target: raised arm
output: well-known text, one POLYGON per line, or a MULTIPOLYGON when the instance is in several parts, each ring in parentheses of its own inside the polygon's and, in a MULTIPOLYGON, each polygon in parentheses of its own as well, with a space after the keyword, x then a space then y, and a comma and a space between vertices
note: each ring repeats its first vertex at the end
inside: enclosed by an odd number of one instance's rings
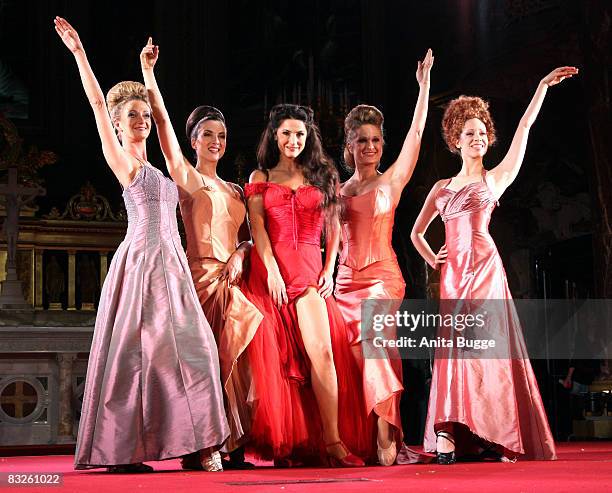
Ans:
POLYGON ((523 161, 530 129, 536 118, 539 112, 549 87, 556 85, 565 79, 570 78, 578 73, 578 68, 567 66, 555 69, 540 81, 532 99, 520 121, 510 146, 509 150, 499 165, 492 169, 487 175, 489 181, 489 185, 492 189, 495 196, 499 198, 510 184, 514 181, 519 171, 523 161))
POLYGON ((111 119, 106 106, 104 95, 92 70, 77 32, 66 20, 57 16, 54 21, 56 31, 66 46, 73 54, 78 68, 84 90, 93 111, 102 146, 103 153, 107 162, 119 181, 124 187, 128 186, 139 167, 138 163, 125 152, 118 141, 111 119))
MULTIPOLYGON (((279 307, 284 303, 288 302, 285 284, 280 273, 280 270, 274 256, 271 243, 267 232, 265 228, 265 213, 262 194, 251 195, 247 200, 252 235, 256 249, 267 270, 268 276, 268 290, 275 304, 279 307)), ((266 176, 262 171, 256 170, 250 176, 250 183, 266 182, 266 176)))
POLYGON ((193 167, 184 156, 171 122, 154 74, 154 67, 159 57, 159 47, 153 44, 151 36, 141 52, 140 57, 143 78, 152 109, 153 117, 156 125, 161 149, 163 153, 168 171, 177 185, 191 193, 202 184, 198 180, 192 180, 194 190, 190 189, 189 177, 193 175, 193 167))
POLYGON ((429 244, 425 238, 425 234, 430 224, 438 214, 435 204, 436 194, 445 182, 441 180, 434 185, 428 195, 413 227, 410 237, 413 244, 418 252, 423 258, 432 268, 437 269, 440 264, 445 262, 446 252, 445 246, 442 247, 438 254, 434 253, 429 244))
POLYGON ((428 110, 428 106, 430 82, 430 74, 434 59, 431 48, 426 54, 423 60, 418 62, 416 77, 419 87, 419 94, 410 128, 404 142, 398 158, 383 175, 383 179, 387 178, 395 195, 399 196, 411 177, 417 162, 428 110))

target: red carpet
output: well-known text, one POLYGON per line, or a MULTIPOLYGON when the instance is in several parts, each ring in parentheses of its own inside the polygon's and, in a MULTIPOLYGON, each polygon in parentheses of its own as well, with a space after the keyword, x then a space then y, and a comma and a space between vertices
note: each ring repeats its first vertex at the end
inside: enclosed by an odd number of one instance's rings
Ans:
POLYGON ((190 491, 251 493, 256 492, 357 492, 433 492, 437 491, 481 493, 524 492, 599 492, 612 491, 612 442, 577 442, 558 444, 559 460, 554 462, 480 463, 465 463, 452 466, 416 465, 346 469, 276 469, 269 467, 260 467, 253 471, 239 472, 229 471, 222 473, 182 472, 177 460, 153 463, 157 473, 138 475, 110 475, 97 470, 75 472, 72 468, 72 456, 32 456, 0 458, 0 490, 6 487, 7 473, 63 473, 63 485, 59 487, 18 487, 13 491, 68 492, 186 492, 190 491))

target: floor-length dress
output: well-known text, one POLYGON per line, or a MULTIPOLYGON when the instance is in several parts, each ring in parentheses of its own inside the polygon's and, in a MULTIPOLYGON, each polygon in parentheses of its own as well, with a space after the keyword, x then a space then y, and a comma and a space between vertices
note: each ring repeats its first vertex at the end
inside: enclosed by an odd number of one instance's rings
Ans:
MULTIPOLYGON (((392 313, 399 308, 404 295, 405 283, 391 244, 395 210, 395 206, 389 194, 380 186, 359 196, 343 196, 342 247, 336 281, 335 295, 338 306, 348 326, 353 352, 362 371, 362 380, 367 412, 374 413, 392 425, 398 432, 397 446, 401 444, 401 421, 399 407, 402 390, 402 365, 397 351, 390 348, 379 348, 376 354, 372 354, 374 333, 362 334, 361 320, 362 314, 362 302, 366 300, 377 300, 377 308, 392 313), (362 351, 362 343, 368 345, 362 351)), ((376 438, 372 442, 372 449, 376 450, 376 438)), ((386 338, 393 339, 392 334, 386 334, 386 338)))
POLYGON ((248 301, 238 286, 219 278, 227 262, 238 246, 239 229, 248 226, 245 222, 246 209, 240 188, 233 185, 233 192, 213 188, 203 183, 201 187, 191 194, 179 189, 180 205, 187 241, 187 257, 196 290, 203 310, 217 341, 222 381, 225 393, 225 405, 231 432, 228 440, 224 446, 225 451, 232 451, 248 438, 251 422, 250 405, 248 401, 251 385, 250 365, 245 350, 252 339, 263 317, 252 303, 248 301))
POLYGON ((454 433, 457 455, 478 453, 479 447, 495 446, 504 448, 497 451, 511 458, 540 459, 556 459, 555 448, 536 380, 526 350, 521 327, 512 299, 502 262, 488 228, 492 212, 497 202, 486 181, 486 171, 481 180, 468 184, 456 192, 444 186, 439 190, 435 199, 435 205, 445 225, 446 241, 448 255, 441 269, 440 288, 441 307, 455 302, 446 300, 477 300, 500 300, 488 302, 496 318, 488 321, 486 328, 490 336, 498 341, 504 341, 506 357, 486 358, 463 356, 455 349, 436 350, 424 442, 425 451, 436 451, 436 431, 445 430, 454 433))
MULTIPOLYGON (((306 462, 324 460, 325 454, 319 411, 310 382, 310 364, 303 343, 297 318, 296 301, 311 286, 316 288, 322 268, 321 237, 325 213, 321 207, 323 196, 319 189, 310 185, 301 186, 296 190, 280 184, 266 182, 245 185, 245 195, 263 194, 265 224, 275 258, 286 287, 289 302, 279 310, 273 303, 267 288, 267 272, 255 246, 251 252, 250 272, 246 280, 245 293, 264 315, 264 320, 248 348, 254 383, 254 413, 251 437, 255 452, 261 457, 306 462)), ((349 347, 347 328, 332 296, 326 299, 331 335, 333 356, 338 380, 339 404, 338 426, 341 438, 352 452, 363 457, 367 454, 369 440, 360 374, 349 347)))
POLYGON ((102 289, 88 366, 75 459, 76 468, 99 467, 173 458, 210 447, 220 447, 230 433, 224 410, 217 351, 213 335, 200 306, 177 229, 176 214, 178 192, 174 183, 149 164, 144 165, 123 194, 128 215, 128 228, 125 238, 116 251, 102 289))

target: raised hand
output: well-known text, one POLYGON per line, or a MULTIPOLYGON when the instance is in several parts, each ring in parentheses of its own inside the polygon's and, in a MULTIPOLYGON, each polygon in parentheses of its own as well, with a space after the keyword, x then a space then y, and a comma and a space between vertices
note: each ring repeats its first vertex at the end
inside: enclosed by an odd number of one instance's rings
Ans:
POLYGON ((433 54, 431 49, 428 49, 426 55, 422 61, 418 61, 416 74, 416 78, 419 85, 429 84, 430 80, 430 74, 431 70, 434 60, 433 54))
POLYGON ((570 78, 575 75, 579 72, 578 68, 571 66, 565 66, 563 67, 559 67, 555 69, 541 80, 550 87, 555 85, 567 78, 570 78))
POLYGON ((76 53, 78 51, 83 51, 83 46, 78 35, 77 31, 72 27, 68 21, 58 16, 54 20, 55 30, 61 38, 64 43, 67 47, 72 53, 76 53))
POLYGON ((144 70, 153 69, 157 61, 159 53, 159 48, 157 45, 153 45, 152 38, 153 37, 149 37, 147 44, 142 50, 140 55, 141 67, 144 70))

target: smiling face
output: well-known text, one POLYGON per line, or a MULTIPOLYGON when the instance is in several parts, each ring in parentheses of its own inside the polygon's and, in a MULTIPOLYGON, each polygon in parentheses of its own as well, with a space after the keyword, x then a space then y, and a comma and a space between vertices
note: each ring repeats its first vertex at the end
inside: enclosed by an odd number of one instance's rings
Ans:
POLYGON ((484 123, 479 118, 473 118, 465 121, 462 131, 456 144, 457 147, 460 151, 463 158, 471 158, 469 159, 481 158, 485 155, 488 149, 488 140, 487 129, 484 123))
POLYGON ((296 159, 303 150, 307 139, 307 131, 305 123, 301 120, 289 119, 284 120, 276 131, 275 135, 280 154, 280 155, 290 159, 296 159))
POLYGON ((371 165, 378 166, 382 157, 383 145, 383 139, 380 127, 370 124, 364 124, 355 130, 354 136, 347 145, 349 151, 353 157, 356 166, 364 166, 371 165))
POLYGON ((119 134, 122 141, 141 141, 148 137, 151 130, 151 111, 149 105, 140 99, 134 99, 126 102, 121 109, 119 119, 115 121, 115 126, 119 134))
POLYGON ((218 162, 223 156, 226 149, 226 145, 227 131, 225 126, 220 120, 204 120, 198 126, 196 138, 192 138, 191 143, 192 147, 196 152, 198 160, 218 162))

